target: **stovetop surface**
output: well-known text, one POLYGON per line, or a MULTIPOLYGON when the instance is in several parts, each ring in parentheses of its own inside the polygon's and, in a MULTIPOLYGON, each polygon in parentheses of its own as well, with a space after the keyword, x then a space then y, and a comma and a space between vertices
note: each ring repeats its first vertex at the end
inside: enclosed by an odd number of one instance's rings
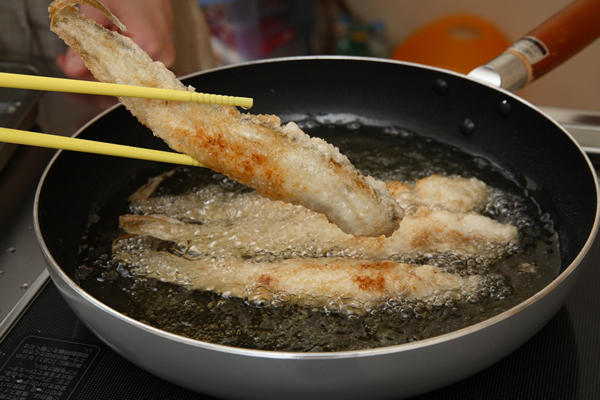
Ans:
MULTIPOLYGON (((33 399, 55 400, 74 399, 211 399, 205 395, 192 392, 167 382, 144 371, 121 357, 96 338, 76 317, 62 299, 53 283, 49 281, 42 255, 35 238, 32 219, 33 197, 39 177, 54 151, 35 148, 19 148, 0 177, 0 299, 0 399, 20 400, 33 399)), ((450 386, 415 398, 420 400, 437 399, 589 399, 600 398, 600 275, 600 246, 594 246, 590 263, 565 305, 539 333, 511 355, 476 375, 450 386)), ((588 154, 594 156, 595 138, 600 136, 587 126, 579 126, 577 119, 571 119, 572 127, 581 130, 588 154)))

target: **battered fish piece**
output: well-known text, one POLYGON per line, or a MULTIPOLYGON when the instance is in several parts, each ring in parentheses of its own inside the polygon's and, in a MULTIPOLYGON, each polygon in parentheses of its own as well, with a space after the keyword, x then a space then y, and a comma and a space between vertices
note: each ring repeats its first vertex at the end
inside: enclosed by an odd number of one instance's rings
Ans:
POLYGON ((328 222, 323 216, 300 206, 268 201, 253 192, 231 193, 216 185, 208 185, 197 192, 184 195, 152 197, 152 193, 170 173, 152 179, 130 197, 131 209, 141 214, 120 216, 120 227, 130 235, 114 242, 113 256, 132 265, 137 273, 200 290, 210 290, 226 295, 247 298, 258 288, 265 288, 269 294, 284 293, 298 301, 323 306, 336 299, 351 299, 361 304, 372 304, 389 298, 402 297, 421 299, 449 290, 470 292, 479 288, 484 276, 461 277, 430 265, 416 266, 398 262, 399 256, 416 252, 449 252, 495 259, 508 252, 508 246, 519 238, 515 226, 502 224, 475 212, 488 198, 490 191, 485 183, 473 178, 430 176, 411 185, 395 181, 387 183, 393 195, 411 211, 401 222, 400 229, 388 238, 357 238, 347 234, 328 222), (174 252, 153 250, 152 244, 140 244, 150 237, 174 243, 174 252))
POLYGON ((495 257, 504 250, 504 246, 519 235, 513 225, 505 225, 472 211, 484 202, 488 194, 488 185, 474 178, 432 176, 422 179, 411 186, 397 181, 387 182, 391 192, 409 213, 403 219, 398 230, 390 238, 357 238, 347 234, 327 222, 326 218, 305 208, 267 200, 252 192, 233 196, 216 186, 189 195, 150 197, 161 181, 171 175, 168 173, 153 179, 131 196, 132 208, 137 214, 120 216, 120 227, 130 234, 149 235, 163 240, 176 242, 187 241, 197 252, 211 258, 216 257, 214 249, 221 249, 226 256, 245 257, 250 248, 255 247, 272 254, 281 254, 292 248, 296 254, 323 257, 329 255, 349 255, 375 260, 384 260, 399 254, 421 251, 451 251, 495 257))
MULTIPOLYGON (((453 213, 444 210, 434 211, 421 208, 417 214, 406 216, 401 223, 400 229, 390 238, 355 238, 328 224, 324 217, 299 210, 281 213, 281 218, 273 219, 273 215, 267 210, 256 209, 254 215, 227 223, 187 223, 161 215, 125 215, 120 217, 120 227, 130 234, 150 236, 166 241, 184 242, 193 247, 195 252, 209 258, 215 258, 215 249, 220 249, 224 256, 234 256, 241 259, 258 249, 269 254, 281 254, 290 250, 296 254, 317 257, 349 255, 371 260, 385 260, 400 254, 412 253, 417 250, 432 252, 443 252, 452 251, 457 253, 479 255, 494 258, 505 250, 504 246, 517 237, 516 227, 504 225, 475 213, 453 213)), ((280 203, 283 208, 287 205, 280 203)))
POLYGON ((452 212, 466 212, 471 211, 477 206, 483 202, 488 194, 488 188, 485 183, 475 178, 468 179, 458 176, 445 177, 435 174, 419 180, 412 186, 396 181, 387 183, 388 188, 396 201, 404 208, 410 207, 416 205, 423 205, 430 209, 435 210, 443 209, 452 212))
POLYGON ((292 259, 270 262, 255 263, 236 259, 230 259, 204 263, 200 266, 196 263, 168 253, 151 251, 150 247, 140 246, 139 241, 129 242, 123 239, 115 247, 116 257, 132 265, 136 274, 172 282, 195 290, 212 291, 228 297, 236 297, 253 301, 260 301, 263 307, 282 301, 293 301, 304 306, 329 308, 351 303, 357 313, 386 299, 401 298, 413 300, 424 300, 438 294, 443 294, 454 291, 459 297, 462 292, 473 293, 482 287, 484 279, 481 275, 463 276, 448 273, 431 265, 416 266, 392 261, 378 262, 345 258, 292 259), (133 252, 125 251, 132 243, 137 249, 133 252))
MULTIPOLYGON (((337 148, 320 139, 308 136, 293 121, 282 126, 279 118, 272 115, 253 115, 240 113, 235 107, 229 106, 129 98, 118 98, 132 114, 176 151, 187 154, 210 168, 246 185, 268 198, 306 207, 324 215, 346 233, 356 236, 390 236, 398 227, 404 212, 382 182, 361 174, 337 148)), ((191 87, 186 88, 162 63, 152 61, 148 55, 129 39, 115 32, 107 30, 81 14, 75 6, 78 3, 91 5, 101 10, 123 30, 124 26, 103 6, 96 0, 55 0, 50 7, 51 29, 79 54, 95 77, 104 82, 193 91, 191 87)))

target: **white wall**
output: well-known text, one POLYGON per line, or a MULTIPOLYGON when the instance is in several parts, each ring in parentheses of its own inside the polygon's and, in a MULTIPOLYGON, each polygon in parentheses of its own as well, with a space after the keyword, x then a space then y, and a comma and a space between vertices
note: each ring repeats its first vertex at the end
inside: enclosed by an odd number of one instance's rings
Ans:
MULTIPOLYGON (((349 7, 368 22, 378 19, 385 20, 390 40, 394 45, 400 43, 412 33, 433 20, 452 14, 467 13, 476 15, 489 21, 498 27, 511 41, 515 41, 568 4, 571 0, 505 0, 499 1, 475 0, 345 0, 349 7)), ((537 105, 600 110, 600 40, 598 40, 573 58, 544 77, 518 92, 520 96, 537 105)))

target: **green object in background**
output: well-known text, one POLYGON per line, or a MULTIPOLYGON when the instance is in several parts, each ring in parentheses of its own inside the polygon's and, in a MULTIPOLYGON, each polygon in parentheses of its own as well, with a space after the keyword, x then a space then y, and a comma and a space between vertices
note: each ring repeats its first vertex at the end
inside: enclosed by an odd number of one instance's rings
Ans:
POLYGON ((335 25, 336 43, 335 50, 335 54, 342 55, 374 57, 387 58, 390 53, 389 46, 387 41, 385 24, 381 21, 375 21, 367 25, 357 21, 346 15, 341 15, 336 18, 335 25))

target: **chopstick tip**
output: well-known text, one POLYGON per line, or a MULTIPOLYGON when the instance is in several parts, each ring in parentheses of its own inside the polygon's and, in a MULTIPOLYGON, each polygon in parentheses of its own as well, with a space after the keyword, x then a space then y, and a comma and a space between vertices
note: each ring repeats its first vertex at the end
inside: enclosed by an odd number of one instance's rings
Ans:
POLYGON ((252 98, 242 97, 236 97, 235 100, 235 105, 240 107, 244 109, 245 110, 249 110, 253 105, 253 100, 252 98))

